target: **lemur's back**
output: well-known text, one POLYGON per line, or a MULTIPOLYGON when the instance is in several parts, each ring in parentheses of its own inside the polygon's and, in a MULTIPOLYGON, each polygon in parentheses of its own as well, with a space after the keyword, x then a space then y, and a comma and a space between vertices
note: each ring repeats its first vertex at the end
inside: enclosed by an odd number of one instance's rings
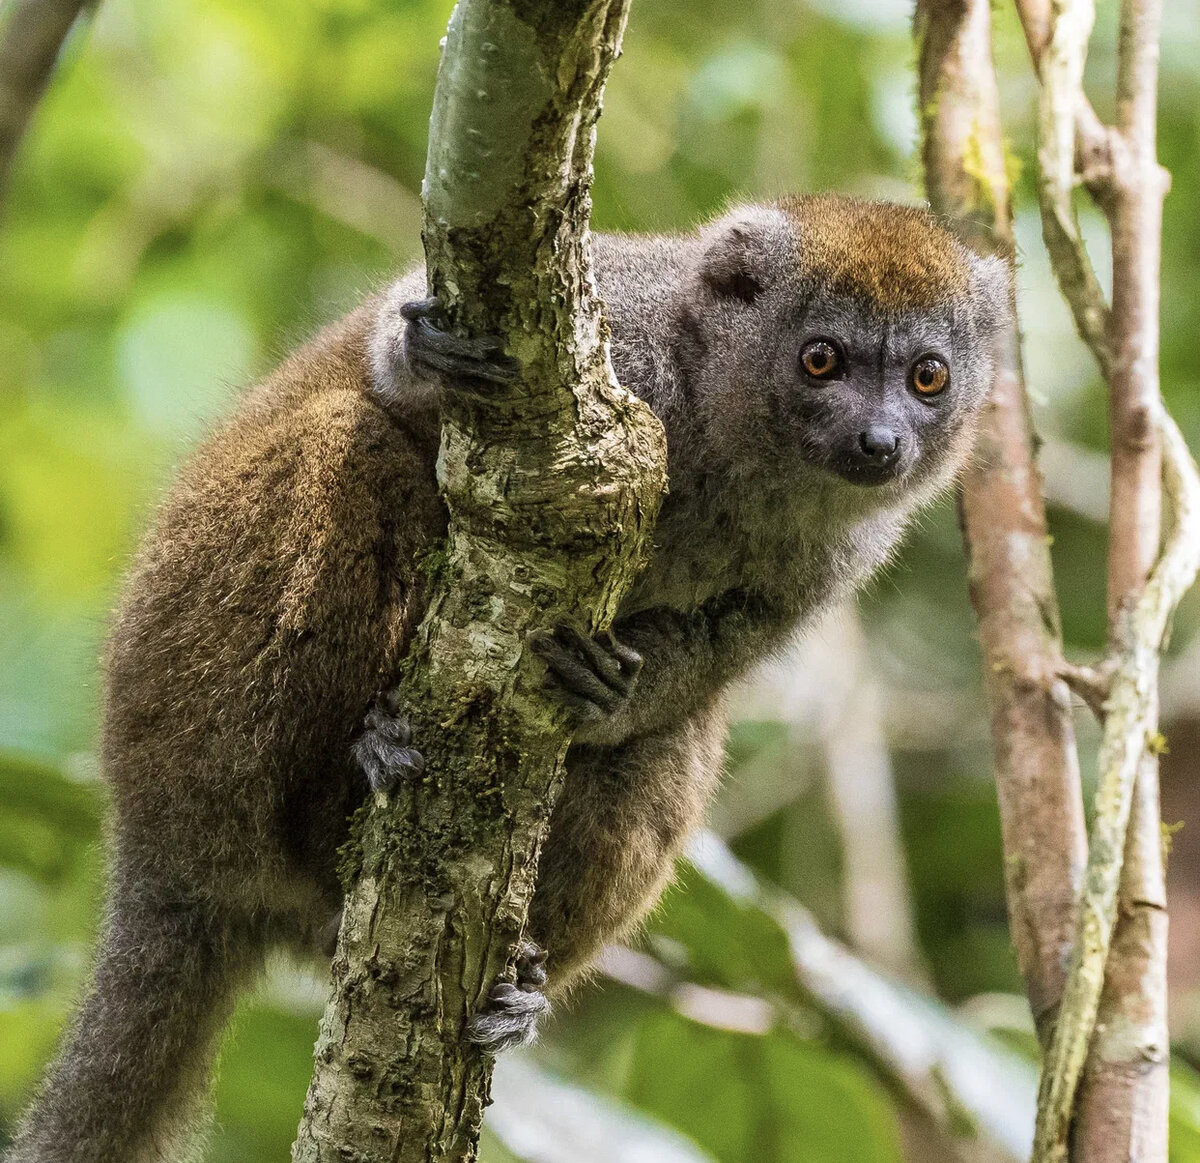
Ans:
POLYGON ((368 394, 365 334, 374 312, 364 309, 324 333, 249 394, 234 417, 186 465, 139 554, 110 644, 103 752, 104 769, 114 788, 119 870, 129 862, 186 898, 209 893, 246 912, 292 906, 311 921, 302 869, 323 889, 325 921, 336 912, 338 887, 332 873, 348 815, 366 787, 352 760, 351 746, 370 700, 394 678, 421 607, 419 559, 435 545, 445 522, 434 479, 436 418, 416 415, 408 426, 383 411, 368 394))

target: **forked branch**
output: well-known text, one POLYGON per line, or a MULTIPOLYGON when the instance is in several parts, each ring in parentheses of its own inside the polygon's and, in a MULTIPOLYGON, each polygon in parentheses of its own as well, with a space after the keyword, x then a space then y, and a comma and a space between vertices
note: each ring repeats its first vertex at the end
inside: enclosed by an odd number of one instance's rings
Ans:
MULTIPOLYGON (((1044 39, 1034 32, 1039 48, 1033 50, 1040 81, 1038 119, 1039 196, 1042 214, 1043 234, 1061 289, 1071 309, 1079 333, 1091 349, 1107 378, 1110 366, 1108 305, 1083 241, 1074 201, 1076 178, 1076 146, 1081 108, 1090 109, 1083 94, 1084 66, 1095 14, 1093 0, 1051 0, 1052 12, 1044 39)), ((1026 30, 1040 29, 1040 5, 1034 0, 1018 0, 1026 30), (1038 8, 1038 17, 1028 10, 1038 8)), ((1108 136, 1097 121, 1092 131, 1094 137, 1108 136)))
POLYGON ((1109 385, 1111 456, 1108 656, 1099 673, 1111 672, 1104 709, 1104 733, 1087 876, 1078 911, 1070 973, 1054 1035, 1044 1063, 1034 1157, 1036 1163, 1072 1158, 1093 1163, 1130 1159, 1165 1162, 1167 1109, 1165 994, 1166 924, 1155 753, 1158 661, 1169 616, 1195 576, 1197 561, 1196 474, 1184 442, 1161 406, 1158 376, 1158 295, 1164 173, 1156 159, 1157 63, 1162 0, 1122 0, 1115 127, 1098 127, 1082 90, 1082 68, 1092 21, 1092 0, 1016 0, 1041 82, 1039 159, 1043 227, 1055 275, 1109 385), (1078 174, 1108 219, 1112 234, 1113 298, 1111 309, 1104 302, 1080 238, 1071 197, 1078 174), (1163 487, 1175 508, 1165 548, 1159 553, 1163 487), (1089 1085, 1078 1091, 1085 1070, 1089 1085))
MULTIPOLYGON (((999 806, 1006 855, 1005 880, 1012 938, 1038 1030, 1046 1039, 1062 991, 1076 900, 1085 861, 1085 827, 1069 693, 1060 676, 1063 659, 1040 475, 1036 465, 1016 322, 999 342, 991 395, 982 420, 977 455, 963 479, 962 512, 972 601, 978 617, 990 708, 999 806)), ((1012 245, 1012 213, 991 47, 991 14, 988 0, 920 0, 917 13, 926 187, 936 210, 981 223, 977 243, 1012 245)))
POLYGON ((1137 602, 1122 618, 1107 701, 1087 873, 1080 905, 1077 940, 1060 1011, 1043 1068, 1034 1156, 1035 1163, 1064 1159, 1075 1094, 1094 1030, 1117 909, 1117 900, 1135 783, 1144 757, 1156 734, 1158 666, 1162 646, 1172 613, 1193 582, 1200 567, 1200 476, 1178 426, 1163 412, 1163 489, 1174 513, 1165 548, 1137 602))

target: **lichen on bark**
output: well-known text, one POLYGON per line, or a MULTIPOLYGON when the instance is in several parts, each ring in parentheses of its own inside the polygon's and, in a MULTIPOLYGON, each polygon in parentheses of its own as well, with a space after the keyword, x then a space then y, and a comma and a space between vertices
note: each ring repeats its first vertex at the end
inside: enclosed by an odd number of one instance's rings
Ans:
POLYGON ((348 859, 349 890, 314 1072, 293 1157, 296 1161, 474 1159, 492 1063, 464 1040, 465 1023, 509 965, 525 923, 540 847, 561 777, 567 739, 564 717, 540 692, 540 666, 524 650, 529 631, 569 619, 593 630, 607 626, 644 558, 665 482, 665 445, 657 420, 613 379, 587 250, 592 148, 604 81, 619 48, 627 0, 462 0, 451 21, 434 105, 425 189, 428 282, 456 328, 500 335, 523 369, 512 389, 445 393, 438 470, 450 518, 448 542, 401 686, 415 737, 427 761, 425 776, 362 812, 348 859))

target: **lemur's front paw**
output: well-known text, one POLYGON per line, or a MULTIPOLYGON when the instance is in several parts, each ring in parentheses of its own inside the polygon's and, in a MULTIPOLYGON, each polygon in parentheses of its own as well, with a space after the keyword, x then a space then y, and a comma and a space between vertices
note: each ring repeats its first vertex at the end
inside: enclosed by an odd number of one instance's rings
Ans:
POLYGON ((531 942, 522 942, 516 962, 517 980, 515 984, 507 982, 497 983, 490 992, 487 1007, 469 1020, 467 1031, 468 1039, 482 1048, 485 1053, 494 1054, 511 1047, 530 1044, 536 1039, 538 1022, 542 1016, 550 1012, 551 1004, 541 990, 546 981, 545 952, 531 942))
POLYGON ((438 300, 431 298, 407 303, 400 308, 400 315, 406 320, 405 356, 414 370, 431 377, 442 377, 468 385, 509 384, 519 378, 520 362, 504 354, 502 341, 496 336, 460 337, 441 327, 442 315, 438 300))
POLYGON ((571 711, 580 724, 593 722, 613 714, 632 696, 643 662, 642 657, 634 650, 618 641, 610 631, 591 637, 570 626, 563 625, 550 632, 538 633, 530 638, 530 647, 547 665, 546 685, 554 690, 571 711))
POLYGON ((373 790, 386 792, 391 790, 402 777, 422 774, 425 764, 420 752, 410 746, 411 730, 407 719, 400 714, 397 697, 394 692, 379 698, 365 718, 363 731, 353 746, 354 755, 367 778, 373 790))

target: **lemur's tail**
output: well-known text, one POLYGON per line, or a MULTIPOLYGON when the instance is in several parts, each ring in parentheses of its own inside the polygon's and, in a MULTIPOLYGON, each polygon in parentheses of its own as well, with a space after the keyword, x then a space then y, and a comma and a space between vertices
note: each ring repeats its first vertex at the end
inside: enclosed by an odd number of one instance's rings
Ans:
POLYGON ((7 1163, 136 1163, 184 1159, 206 1097, 209 1072, 218 1036, 230 1013, 238 986, 247 978, 256 959, 250 934, 233 934, 205 909, 124 899, 118 890, 112 900, 89 989, 41 1090, 19 1129, 7 1163))

